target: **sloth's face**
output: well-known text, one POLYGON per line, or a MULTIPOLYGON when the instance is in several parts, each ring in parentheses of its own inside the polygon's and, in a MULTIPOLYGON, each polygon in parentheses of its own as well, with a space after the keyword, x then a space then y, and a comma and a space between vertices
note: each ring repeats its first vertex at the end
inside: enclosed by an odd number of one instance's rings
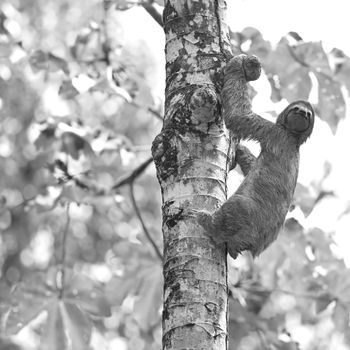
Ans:
POLYGON ((288 106, 280 115, 277 120, 277 124, 280 124, 291 133, 297 137, 298 137, 299 143, 300 144, 306 141, 306 140, 310 135, 313 129, 314 121, 314 111, 310 103, 303 101, 296 101, 288 106))
POLYGON ((312 115, 313 112, 308 109, 305 105, 297 104, 289 110, 286 117, 284 122, 285 122, 286 127, 292 132, 297 133, 302 133, 308 130, 310 126, 312 115))

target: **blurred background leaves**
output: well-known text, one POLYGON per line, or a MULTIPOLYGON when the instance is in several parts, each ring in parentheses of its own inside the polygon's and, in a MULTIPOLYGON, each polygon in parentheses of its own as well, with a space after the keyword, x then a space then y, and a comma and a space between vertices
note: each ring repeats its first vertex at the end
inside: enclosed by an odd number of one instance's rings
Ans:
MULTIPOLYGON (((162 2, 114 1, 43 1, 7 0, 0 4, 0 233, 0 281, 1 349, 47 349, 47 343, 58 349, 159 349, 161 345, 161 322, 162 282, 160 254, 162 245, 159 189, 150 157, 150 144, 160 128, 163 111, 164 67, 164 42, 162 29, 149 12, 149 5, 160 11, 162 2)), ((261 80, 272 101, 259 108, 271 118, 287 103, 297 99, 313 98, 318 117, 313 137, 305 148, 293 209, 278 240, 254 263, 247 254, 230 263, 230 345, 232 349, 350 349, 349 313, 350 307, 349 256, 344 233, 350 222, 345 156, 340 162, 334 156, 346 151, 336 142, 349 131, 347 104, 350 84, 350 60, 339 48, 326 53, 320 42, 306 42, 298 33, 290 32, 274 46, 255 28, 249 27, 238 33, 231 33, 233 51, 257 54, 263 62, 264 74, 261 80), (336 174, 345 174, 341 179, 336 174)), ((229 183, 232 192, 242 177, 235 171, 229 183)), ((256 85, 256 101, 263 91, 256 85)))

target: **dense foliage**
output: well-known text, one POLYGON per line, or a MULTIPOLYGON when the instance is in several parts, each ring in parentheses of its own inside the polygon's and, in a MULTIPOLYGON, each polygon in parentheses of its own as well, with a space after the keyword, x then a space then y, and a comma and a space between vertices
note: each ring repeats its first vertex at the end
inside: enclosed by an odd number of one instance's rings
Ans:
MULTIPOLYGON (((0 5, 0 247, 0 281, 1 349, 14 349, 13 340, 27 349, 113 349, 160 349, 161 295, 162 295, 160 194, 150 156, 150 143, 161 126, 163 98, 163 42, 151 45, 152 39, 162 37, 161 27, 134 1, 46 1, 7 0, 0 5)), ((344 250, 339 245, 340 222, 348 223, 350 205, 342 186, 335 183, 333 175, 343 171, 325 148, 333 149, 348 124, 346 106, 350 91, 350 59, 337 49, 326 54, 320 42, 304 42, 297 33, 288 33, 274 48, 257 29, 249 28, 240 33, 231 33, 234 52, 246 52, 258 55, 263 63, 266 85, 270 89, 272 103, 306 99, 314 93, 318 120, 314 144, 305 155, 304 163, 310 163, 314 172, 298 185, 294 206, 282 235, 255 263, 246 255, 230 263, 230 332, 232 349, 244 349, 350 349, 349 313, 350 309, 350 271, 344 260, 344 250), (321 215, 329 215, 330 226, 318 224, 321 215)))

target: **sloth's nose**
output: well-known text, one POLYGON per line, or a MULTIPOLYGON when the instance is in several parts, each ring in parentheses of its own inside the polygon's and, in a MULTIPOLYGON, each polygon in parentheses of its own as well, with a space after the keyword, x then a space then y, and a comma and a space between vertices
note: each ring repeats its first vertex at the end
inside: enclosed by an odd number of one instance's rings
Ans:
POLYGON ((306 118, 310 118, 311 116, 311 115, 310 111, 302 107, 296 106, 291 110, 297 114, 298 114, 303 117, 306 118))

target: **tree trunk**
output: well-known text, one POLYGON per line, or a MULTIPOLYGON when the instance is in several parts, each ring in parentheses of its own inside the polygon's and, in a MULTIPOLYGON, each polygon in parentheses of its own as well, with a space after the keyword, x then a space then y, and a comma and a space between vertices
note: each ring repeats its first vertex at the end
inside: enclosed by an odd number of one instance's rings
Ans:
POLYGON ((226 198, 226 181, 230 160, 230 142, 228 133, 223 123, 219 99, 221 88, 221 70, 227 57, 231 55, 227 25, 223 19, 226 9, 225 0, 168 0, 166 4, 163 18, 166 37, 166 70, 165 115, 162 131, 153 142, 152 152, 161 188, 163 205, 164 269, 163 349, 227 349, 227 277, 226 246, 217 247, 203 231, 194 218, 188 215, 188 209, 204 209, 211 212, 218 208, 226 198))

